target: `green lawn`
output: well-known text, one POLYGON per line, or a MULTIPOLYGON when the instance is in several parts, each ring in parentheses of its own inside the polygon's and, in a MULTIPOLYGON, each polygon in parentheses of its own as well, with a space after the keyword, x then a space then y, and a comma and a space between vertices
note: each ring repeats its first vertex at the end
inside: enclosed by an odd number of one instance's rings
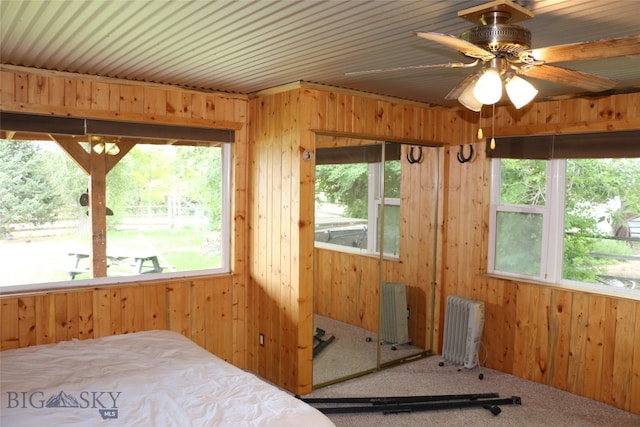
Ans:
MULTIPOLYGON (((67 273, 73 266, 74 259, 67 254, 81 248, 88 251, 87 237, 69 236, 7 240, 0 240, 0 258, 2 266, 2 275, 0 275, 0 286, 22 284, 50 282, 68 280, 67 273)), ((221 267, 221 254, 203 253, 204 232, 188 229, 179 230, 163 230, 107 231, 107 251, 125 250, 129 253, 138 251, 157 254, 165 272, 199 270, 221 267)), ((122 266, 110 266, 108 272, 114 274, 132 274, 122 266)), ((79 274, 75 279, 87 279, 89 274, 79 274)), ((88 267, 87 260, 82 260, 82 267, 88 267)))

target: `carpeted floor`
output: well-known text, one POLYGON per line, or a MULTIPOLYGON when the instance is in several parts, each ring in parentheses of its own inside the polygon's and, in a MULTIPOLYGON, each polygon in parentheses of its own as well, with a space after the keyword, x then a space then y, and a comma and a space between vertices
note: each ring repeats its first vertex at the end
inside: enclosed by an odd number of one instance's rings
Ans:
MULTIPOLYGON (((495 415, 483 408, 452 409, 383 415, 382 413, 362 414, 337 414, 328 416, 338 426, 360 427, 383 426, 403 427, 410 426, 546 426, 579 427, 591 426, 640 427, 640 415, 635 415, 595 401, 486 368, 459 371, 459 366, 438 366, 442 359, 438 356, 431 356, 316 390, 302 398, 319 397, 354 397, 436 395, 479 393, 499 393, 500 397, 520 396, 522 405, 501 405, 501 414, 495 415), (478 379, 482 371, 484 380, 478 379)), ((640 406, 640 396, 632 396, 636 403, 640 406)))

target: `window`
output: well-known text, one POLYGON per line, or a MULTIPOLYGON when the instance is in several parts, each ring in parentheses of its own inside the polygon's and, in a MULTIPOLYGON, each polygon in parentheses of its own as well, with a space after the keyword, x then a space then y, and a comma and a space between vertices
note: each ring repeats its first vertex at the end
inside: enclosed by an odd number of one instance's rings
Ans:
POLYGON ((597 158, 548 159, 522 158, 493 158, 492 163, 492 181, 488 272, 514 277, 559 284, 574 288, 640 298, 640 158, 597 158))
POLYGON ((400 175, 399 144, 386 144, 386 148, 384 164, 382 160, 382 144, 365 146, 324 149, 317 149, 315 219, 315 242, 341 248, 349 247, 365 253, 379 253, 381 238, 385 255, 397 257, 399 252, 400 202, 400 175), (381 227, 384 232, 380 233, 381 227))
MULTIPOLYGON (((231 145, 227 143, 192 142, 176 140, 170 145, 155 139, 109 138, 103 146, 107 159, 119 151, 118 140, 124 150, 127 141, 135 141, 108 172, 105 179, 106 199, 106 260, 108 281, 121 277, 152 274, 181 275, 228 272, 230 267, 230 183, 231 145)), ((74 286, 93 283, 90 273, 91 226, 88 214, 88 197, 89 177, 62 147, 61 142, 69 138, 62 135, 29 135, 31 139, 17 139, 24 134, 12 133, 13 139, 0 139, 0 161, 4 166, 0 172, 0 292, 37 288, 56 282, 56 286, 74 286)), ((80 137, 76 143, 86 152, 90 149, 86 137, 80 137)))

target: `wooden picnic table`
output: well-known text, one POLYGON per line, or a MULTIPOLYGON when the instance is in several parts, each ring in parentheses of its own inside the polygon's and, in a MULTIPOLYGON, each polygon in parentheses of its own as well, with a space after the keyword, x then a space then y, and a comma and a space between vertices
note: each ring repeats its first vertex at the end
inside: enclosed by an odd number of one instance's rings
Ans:
MULTIPOLYGON (((160 264, 157 254, 151 253, 137 253, 115 252, 107 254, 107 267, 114 266, 123 266, 133 274, 161 273, 164 269, 160 264)), ((70 280, 74 280, 77 275, 91 272, 90 268, 81 265, 81 261, 90 257, 89 253, 85 251, 69 252, 69 256, 73 257, 73 263, 72 267, 68 272, 68 276, 70 280)))

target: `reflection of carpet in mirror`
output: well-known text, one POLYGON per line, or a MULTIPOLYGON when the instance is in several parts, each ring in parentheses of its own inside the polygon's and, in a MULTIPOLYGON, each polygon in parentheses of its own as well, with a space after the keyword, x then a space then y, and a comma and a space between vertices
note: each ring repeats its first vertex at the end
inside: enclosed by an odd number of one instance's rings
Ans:
MULTIPOLYGON (((326 334, 321 337, 324 341, 335 335, 334 340, 314 358, 313 367, 313 384, 315 385, 354 375, 361 372, 371 370, 376 368, 377 355, 376 351, 377 341, 376 333, 323 316, 314 315, 314 335, 317 327, 324 330, 326 334)), ((395 350, 391 350, 392 345, 384 344, 381 348, 381 362, 384 363, 410 356, 421 352, 421 349, 410 344, 397 345, 395 350)))

